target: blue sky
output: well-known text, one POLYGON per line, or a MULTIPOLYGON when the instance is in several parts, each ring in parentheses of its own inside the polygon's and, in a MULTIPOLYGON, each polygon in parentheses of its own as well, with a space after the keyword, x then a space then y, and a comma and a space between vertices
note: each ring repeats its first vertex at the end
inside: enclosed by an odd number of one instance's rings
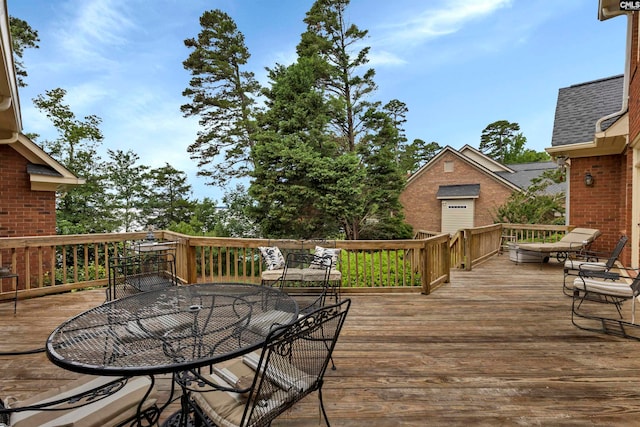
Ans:
MULTIPOLYGON (((482 130, 496 119, 519 123, 529 148, 539 151, 550 146, 557 93, 562 87, 623 73, 626 21, 621 17, 602 22, 597 19, 598 0, 352 0, 348 10, 348 21, 370 31, 365 44, 371 47, 370 64, 376 71, 378 90, 371 99, 385 102, 397 98, 409 107, 405 130, 410 141, 416 138, 458 148, 466 144, 478 147, 482 130)), ((314 1, 310 0, 7 0, 10 15, 26 20, 40 34, 40 49, 27 51, 23 60, 28 70, 27 87, 19 90, 24 131, 39 133, 42 139, 53 139, 57 136, 50 122, 34 108, 32 99, 50 89, 61 87, 67 90, 66 102, 78 117, 93 114, 101 117, 103 134, 102 157, 106 159, 106 149, 134 150, 140 157, 140 162, 157 168, 167 163, 187 173, 196 198, 210 197, 219 201, 223 194, 220 188, 204 185, 204 180, 196 177, 196 164, 185 151, 198 131, 197 120, 184 118, 178 108, 188 100, 181 95, 190 78, 181 65, 189 52, 182 42, 200 32, 198 19, 205 10, 221 9, 234 18, 252 56, 249 66, 260 82, 266 83, 264 67, 293 62, 300 35, 305 29, 302 19, 314 1)))

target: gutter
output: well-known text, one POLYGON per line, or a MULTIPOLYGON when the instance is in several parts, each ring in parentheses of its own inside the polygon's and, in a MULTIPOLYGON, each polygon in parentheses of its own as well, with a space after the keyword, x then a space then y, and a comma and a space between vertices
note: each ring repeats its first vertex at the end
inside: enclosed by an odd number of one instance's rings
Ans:
POLYGON ((602 132, 602 123, 607 120, 621 115, 628 111, 629 78, 630 58, 631 54, 632 28, 632 12, 628 12, 617 10, 612 11, 607 8, 600 8, 601 14, 600 18, 603 20, 624 14, 627 18, 627 22, 625 64, 623 79, 623 88, 622 105, 619 111, 609 114, 597 120, 595 127, 595 133, 597 134, 602 132))

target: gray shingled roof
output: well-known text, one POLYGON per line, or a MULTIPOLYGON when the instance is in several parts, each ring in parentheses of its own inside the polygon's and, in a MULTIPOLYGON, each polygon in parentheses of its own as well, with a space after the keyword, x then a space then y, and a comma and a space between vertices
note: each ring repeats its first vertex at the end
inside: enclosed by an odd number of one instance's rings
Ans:
MULTIPOLYGON (((593 141, 595 132, 595 124, 602 117, 619 111, 622 106, 623 86, 623 75, 619 75, 594 81, 582 83, 559 89, 551 145, 558 146, 593 141)), ((603 122, 602 130, 606 130, 618 117, 603 122)))
MULTIPOLYGON (((523 189, 525 189, 531 185, 531 180, 540 176, 545 170, 554 169, 558 167, 556 163, 550 161, 548 162, 539 162, 516 164, 511 164, 505 165, 514 171, 514 173, 506 172, 496 172, 496 174, 523 189)), ((546 189, 545 193, 552 194, 565 191, 566 189, 566 183, 560 183, 558 184, 552 184, 548 187, 546 189)))
POLYGON ((468 197, 475 198, 479 197, 480 189, 480 184, 465 184, 461 185, 440 185, 436 196, 438 199, 443 198, 457 198, 468 197))
POLYGON ((64 176, 52 168, 46 165, 42 165, 30 163, 27 166, 27 174, 43 175, 60 177, 64 176))

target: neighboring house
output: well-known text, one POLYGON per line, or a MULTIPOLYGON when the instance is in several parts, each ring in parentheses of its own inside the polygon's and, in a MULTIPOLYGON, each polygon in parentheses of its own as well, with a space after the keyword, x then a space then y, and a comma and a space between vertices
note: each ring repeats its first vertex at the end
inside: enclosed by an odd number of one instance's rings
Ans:
MULTIPOLYGON (((408 178, 407 184, 400 197, 404 210, 406 221, 416 230, 454 233, 460 229, 493 224, 496 208, 505 202, 514 191, 520 191, 531 184, 531 180, 546 170, 556 168, 556 164, 552 162, 531 163, 512 165, 503 165, 470 146, 466 145, 459 150, 446 146, 437 155, 408 178)), ((555 185, 547 189, 555 192, 564 190, 563 185, 555 185)))

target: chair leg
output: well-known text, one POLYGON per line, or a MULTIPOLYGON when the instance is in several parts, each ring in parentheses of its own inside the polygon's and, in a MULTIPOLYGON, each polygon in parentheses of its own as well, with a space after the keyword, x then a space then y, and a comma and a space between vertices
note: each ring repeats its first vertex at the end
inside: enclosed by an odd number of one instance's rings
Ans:
POLYGON ((330 425, 326 411, 324 405, 322 395, 322 382, 321 382, 318 390, 320 405, 323 416, 327 426, 331 426, 330 425))

